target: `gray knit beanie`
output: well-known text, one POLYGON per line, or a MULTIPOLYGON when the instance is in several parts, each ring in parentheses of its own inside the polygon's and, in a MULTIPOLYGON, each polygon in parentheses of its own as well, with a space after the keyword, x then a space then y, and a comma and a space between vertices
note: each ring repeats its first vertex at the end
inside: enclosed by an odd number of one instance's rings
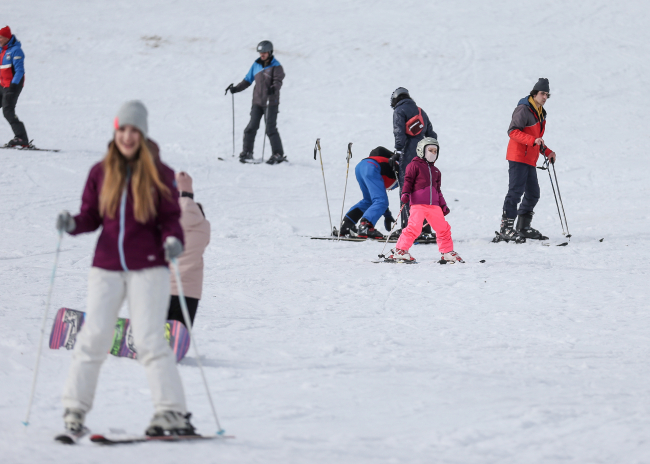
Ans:
POLYGON ((549 81, 548 78, 539 78, 538 82, 533 87, 532 91, 542 91, 547 93, 551 92, 550 91, 549 81))
POLYGON ((121 106, 114 121, 114 126, 115 130, 126 125, 131 125, 137 128, 145 138, 147 138, 148 126, 147 119, 148 115, 147 110, 143 103, 137 100, 133 100, 125 103, 121 106))

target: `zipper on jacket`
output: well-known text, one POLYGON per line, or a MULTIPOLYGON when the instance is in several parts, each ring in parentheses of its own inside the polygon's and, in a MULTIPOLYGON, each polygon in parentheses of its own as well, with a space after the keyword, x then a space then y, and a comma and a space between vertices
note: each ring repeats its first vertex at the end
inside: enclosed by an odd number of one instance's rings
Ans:
POLYGON ((430 205, 432 205, 432 177, 430 165, 427 162, 429 171, 430 179, 430 205))
POLYGON ((118 243, 118 249, 120 261, 122 267, 125 271, 129 271, 125 259, 124 247, 125 227, 125 214, 127 199, 128 187, 131 175, 131 171, 130 166, 127 171, 127 176, 125 186, 122 193, 121 197, 120 208, 119 228, 118 243))

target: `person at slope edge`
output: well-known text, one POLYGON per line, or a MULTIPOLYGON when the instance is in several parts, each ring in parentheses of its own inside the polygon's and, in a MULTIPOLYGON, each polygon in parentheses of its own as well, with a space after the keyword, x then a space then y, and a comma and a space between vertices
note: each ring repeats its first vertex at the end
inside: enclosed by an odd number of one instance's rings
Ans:
POLYGON ((500 230, 493 241, 514 241, 521 244, 527 239, 546 240, 547 238, 531 226, 533 211, 540 197, 540 191, 537 175, 536 164, 541 152, 551 163, 555 162, 556 154, 546 146, 543 137, 546 125, 546 111, 543 107, 550 96, 549 79, 540 77, 529 96, 522 98, 514 110, 508 132, 510 138, 507 149, 507 153, 509 180, 508 191, 504 202, 500 230), (516 228, 513 224, 517 217, 516 228), (519 205, 522 195, 523 199, 519 205))
POLYGON ((9 25, 0 29, 0 104, 4 117, 9 122, 15 137, 4 146, 11 147, 29 147, 29 141, 24 124, 20 121, 16 115, 15 110, 18 98, 23 88, 25 80, 25 73, 24 62, 25 56, 21 48, 21 44, 12 33, 9 25))
POLYGON ((189 435, 195 433, 186 409, 185 397, 175 358, 164 336, 164 328, 170 296, 170 278, 167 263, 182 253, 184 236, 179 220, 181 214, 173 171, 151 154, 147 144, 147 110, 140 101, 128 101, 120 108, 114 122, 115 133, 105 158, 91 168, 83 193, 80 213, 73 217, 66 210, 57 217, 57 230, 74 235, 101 229, 89 275, 86 321, 74 349, 72 362, 63 394, 65 433, 78 437, 86 433, 85 417, 92 407, 100 369, 111 345, 120 307, 126 298, 128 304, 134 341, 138 349, 138 361, 145 367, 155 409, 155 413, 146 431, 147 435, 189 435))
MULTIPOLYGON (((383 214, 384 218, 384 225, 387 231, 391 231, 391 224, 395 222, 389 208, 389 202, 386 191, 395 188, 397 183, 395 172, 390 166, 388 162, 393 153, 384 147, 378 147, 371 151, 369 156, 358 163, 355 169, 355 175, 363 195, 363 199, 352 207, 346 214, 340 227, 341 236, 348 236, 352 235, 364 238, 381 239, 385 238, 374 226, 383 214), (360 220, 358 230, 356 223, 360 220)), ((339 234, 332 232, 335 236, 339 234)))
POLYGON ((450 212, 441 190, 441 174, 435 163, 439 155, 439 144, 435 138, 425 137, 417 144, 416 151, 417 157, 406 168, 404 184, 402 188, 402 203, 411 205, 411 212, 408 224, 388 258, 397 261, 411 262, 416 260, 407 252, 421 232, 423 222, 425 218, 436 232, 438 247, 441 254, 440 264, 465 263, 453 249, 453 242, 451 236, 451 229, 445 218, 450 212))
MULTIPOLYGON (((399 87, 392 93, 390 105, 394 109, 393 116, 393 130, 395 142, 395 151, 390 161, 391 166, 399 173, 400 196, 402 195, 405 171, 408 165, 416 156, 416 147, 421 140, 426 137, 438 139, 426 112, 419 108, 411 97, 407 89, 399 87)), ((402 209, 401 222, 402 229, 407 226, 410 212, 408 204, 402 209)), ((431 233, 430 228, 427 224, 425 233, 431 233)))
MULTIPOLYGON (((193 182, 191 176, 185 172, 180 172, 175 175, 180 195, 179 202, 181 210, 180 224, 183 230, 185 242, 184 253, 177 259, 185 298, 192 326, 194 326, 194 320, 202 294, 204 263, 203 254, 210 241, 210 222, 206 219, 201 205, 194 201, 193 182)), ((171 295, 167 319, 177 320, 185 324, 181 308, 175 273, 171 273, 171 295)))
POLYGON ((273 44, 266 40, 259 43, 257 47, 260 57, 254 62, 245 78, 238 85, 230 84, 226 90, 233 94, 245 90, 254 82, 253 99, 249 122, 244 131, 243 148, 239 158, 241 163, 249 163, 254 161, 253 153, 255 138, 263 115, 265 119, 266 134, 269 138, 272 151, 272 155, 266 163, 272 165, 286 161, 280 136, 277 129, 277 118, 279 111, 280 90, 285 74, 280 63, 273 55, 273 44))

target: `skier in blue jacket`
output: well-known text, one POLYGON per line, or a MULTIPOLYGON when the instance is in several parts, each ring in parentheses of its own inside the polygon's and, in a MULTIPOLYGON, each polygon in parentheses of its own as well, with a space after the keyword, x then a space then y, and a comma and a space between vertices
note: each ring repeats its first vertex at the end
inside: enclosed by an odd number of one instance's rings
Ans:
POLYGON ((253 153, 255 138, 262 117, 265 116, 266 134, 269 138, 272 150, 272 155, 266 164, 276 164, 286 161, 280 136, 277 129, 277 116, 279 112, 280 89, 285 75, 282 67, 278 60, 273 56, 273 44, 269 41, 263 41, 258 44, 257 50, 261 56, 253 64, 244 79, 238 85, 230 84, 226 90, 233 94, 244 90, 254 83, 253 98, 250 121, 244 131, 243 149, 240 155, 240 162, 248 163, 253 161, 253 153))
POLYGON ((0 29, 0 104, 4 117, 10 124, 15 137, 4 146, 11 147, 29 147, 29 141, 24 124, 19 120, 15 113, 15 107, 19 96, 23 88, 25 77, 24 60, 25 56, 21 48, 21 44, 12 33, 8 25, 0 29))

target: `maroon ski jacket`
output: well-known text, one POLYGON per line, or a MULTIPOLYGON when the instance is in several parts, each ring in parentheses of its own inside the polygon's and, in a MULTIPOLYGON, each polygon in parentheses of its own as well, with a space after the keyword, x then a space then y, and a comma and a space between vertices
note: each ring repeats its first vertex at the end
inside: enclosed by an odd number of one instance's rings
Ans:
POLYGON ((98 240, 92 266, 108 270, 117 271, 137 270, 159 266, 167 266, 164 256, 163 243, 167 237, 172 236, 184 241, 183 232, 179 221, 181 213, 173 170, 158 160, 157 165, 161 180, 170 189, 170 198, 164 197, 160 192, 156 192, 157 215, 145 224, 138 223, 134 217, 131 182, 129 178, 113 219, 101 216, 99 210, 99 197, 104 177, 102 162, 98 163, 91 168, 82 197, 81 213, 74 217, 77 228, 70 235, 94 231, 102 226, 102 230, 98 240))
POLYGON ((438 168, 433 164, 419 157, 415 157, 407 166, 404 179, 404 184, 402 187, 402 194, 409 195, 410 204, 435 205, 440 206, 444 211, 446 202, 440 190, 441 184, 441 174, 438 168))

